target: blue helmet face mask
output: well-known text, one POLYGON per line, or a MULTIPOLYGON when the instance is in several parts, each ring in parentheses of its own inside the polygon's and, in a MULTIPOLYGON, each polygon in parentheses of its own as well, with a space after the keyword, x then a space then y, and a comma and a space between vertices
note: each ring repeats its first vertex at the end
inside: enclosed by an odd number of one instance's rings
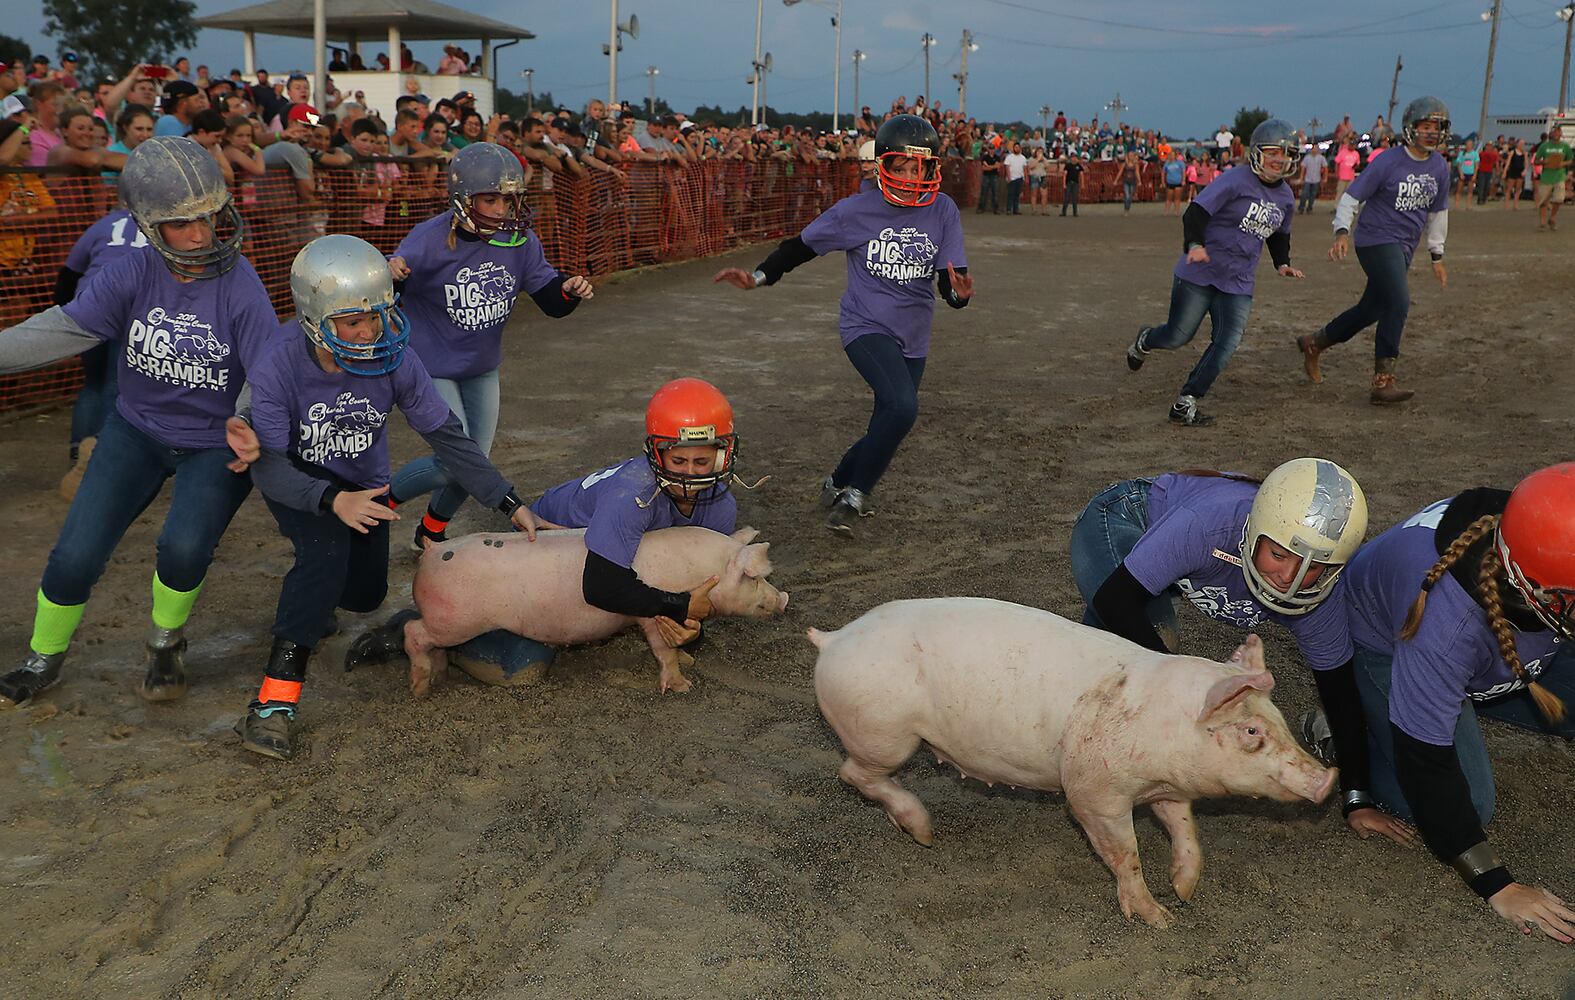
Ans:
POLYGON ((373 306, 369 309, 345 309, 321 318, 317 329, 307 331, 312 342, 330 352, 341 369, 350 374, 368 376, 384 375, 398 369, 409 340, 409 319, 399 305, 397 293, 390 304, 373 306), (377 339, 370 341, 349 341, 337 335, 335 324, 337 319, 361 314, 370 312, 379 324, 381 332, 377 339))
POLYGON ((291 268, 291 291, 299 321, 310 343, 330 353, 341 370, 359 376, 383 376, 398 368, 409 339, 409 320, 399 304, 386 258, 371 244, 350 235, 338 234, 316 238, 299 252, 291 268), (379 335, 373 340, 359 341, 342 337, 335 324, 341 319, 371 313, 379 327, 379 335))

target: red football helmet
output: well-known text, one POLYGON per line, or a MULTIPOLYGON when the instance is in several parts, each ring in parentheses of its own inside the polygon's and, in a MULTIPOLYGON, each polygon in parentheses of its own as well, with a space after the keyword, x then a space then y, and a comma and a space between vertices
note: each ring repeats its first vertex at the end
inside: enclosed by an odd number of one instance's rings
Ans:
MULTIPOLYGON (((724 487, 732 480, 738 441, 734 431, 732 407, 720 390, 702 379, 687 377, 668 382, 654 394, 647 408, 645 450, 652 471, 660 487, 680 486, 691 499, 697 499, 696 492, 713 487, 724 487), (699 445, 716 447, 716 459, 710 472, 705 474, 680 473, 669 470, 662 459, 669 448, 699 445)), ((713 498, 723 492, 719 488, 706 499, 713 498)))
POLYGON ((1501 518, 1496 537, 1497 550, 1509 579, 1541 621, 1566 641, 1575 641, 1575 463, 1563 463, 1530 474, 1514 488, 1501 518))

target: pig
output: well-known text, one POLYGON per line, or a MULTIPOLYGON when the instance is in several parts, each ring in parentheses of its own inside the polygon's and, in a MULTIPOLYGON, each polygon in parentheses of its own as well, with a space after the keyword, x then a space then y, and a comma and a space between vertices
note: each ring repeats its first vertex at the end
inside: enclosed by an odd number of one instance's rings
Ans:
POLYGON ((882 805, 891 821, 923 846, 933 843, 931 820, 921 801, 892 777, 923 742, 965 777, 1063 793, 1097 853, 1115 874, 1121 912, 1163 929, 1172 916, 1151 894, 1141 871, 1132 815, 1134 805, 1149 804, 1172 840, 1171 880, 1178 899, 1190 900, 1202 872, 1202 856, 1190 804, 1194 798, 1236 795, 1322 802, 1335 784, 1336 771, 1324 768, 1298 746, 1268 695, 1275 681, 1264 665, 1262 640, 1250 634, 1227 663, 1153 652, 1120 637, 1029 607, 982 598, 946 598, 888 602, 836 632, 807 631, 819 651, 814 680, 818 706, 848 753, 839 778, 882 805))
MULTIPOLYGON (((583 529, 540 531, 533 543, 517 533, 481 533, 430 546, 421 557, 412 586, 419 617, 404 623, 404 648, 410 660, 410 691, 417 698, 428 695, 434 677, 446 667, 445 649, 501 628, 551 645, 566 645, 601 640, 637 622, 660 666, 659 691, 687 692, 692 685, 680 669, 694 660, 663 640, 654 620, 617 615, 588 605, 583 598, 582 579, 586 557, 583 529)), ((709 595, 715 614, 725 616, 770 617, 785 612, 790 596, 770 585, 769 543, 751 543, 759 532, 745 527, 730 536, 704 528, 683 526, 652 531, 642 538, 633 566, 646 584, 672 592, 692 590, 714 575, 720 579, 709 595)))

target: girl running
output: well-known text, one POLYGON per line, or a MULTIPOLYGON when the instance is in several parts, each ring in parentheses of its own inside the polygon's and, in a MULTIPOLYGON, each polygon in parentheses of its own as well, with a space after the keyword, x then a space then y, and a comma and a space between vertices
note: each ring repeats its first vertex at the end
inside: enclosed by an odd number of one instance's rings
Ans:
POLYGON ((872 492, 918 415, 918 390, 928 352, 935 296, 930 283, 936 281, 942 297, 954 308, 964 308, 974 293, 956 204, 940 191, 941 140, 932 125, 917 116, 904 114, 886 120, 875 135, 878 190, 862 192, 837 202, 797 236, 782 243, 753 273, 735 267, 722 270, 713 279, 745 290, 774 284, 788 271, 827 252, 846 251, 848 284, 840 306, 840 339, 850 360, 875 393, 874 409, 865 435, 850 447, 822 487, 821 504, 828 509, 827 528, 851 538, 858 519, 873 515, 872 492))

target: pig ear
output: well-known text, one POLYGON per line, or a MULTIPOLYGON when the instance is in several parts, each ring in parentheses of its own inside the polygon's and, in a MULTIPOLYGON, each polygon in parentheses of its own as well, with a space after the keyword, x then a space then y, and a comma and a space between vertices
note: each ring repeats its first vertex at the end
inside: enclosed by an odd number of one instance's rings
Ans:
POLYGON ((1267 670, 1263 654, 1263 645, 1261 639, 1255 634, 1249 634, 1241 646, 1236 649, 1230 657, 1229 662, 1239 664, 1248 670, 1254 672, 1263 672, 1267 670))
POLYGON ((1267 693, 1273 689, 1274 681, 1272 676, 1266 669, 1249 673, 1236 674, 1223 678, 1212 685, 1207 694, 1198 721, 1204 722, 1213 714, 1238 697, 1255 690, 1267 693))
POLYGON ((767 553, 770 543, 749 544, 742 550, 739 562, 745 576, 752 578, 770 576, 770 565, 767 553))
POLYGON ((735 540, 747 546, 759 534, 759 530, 746 526, 735 531, 730 537, 735 540))

